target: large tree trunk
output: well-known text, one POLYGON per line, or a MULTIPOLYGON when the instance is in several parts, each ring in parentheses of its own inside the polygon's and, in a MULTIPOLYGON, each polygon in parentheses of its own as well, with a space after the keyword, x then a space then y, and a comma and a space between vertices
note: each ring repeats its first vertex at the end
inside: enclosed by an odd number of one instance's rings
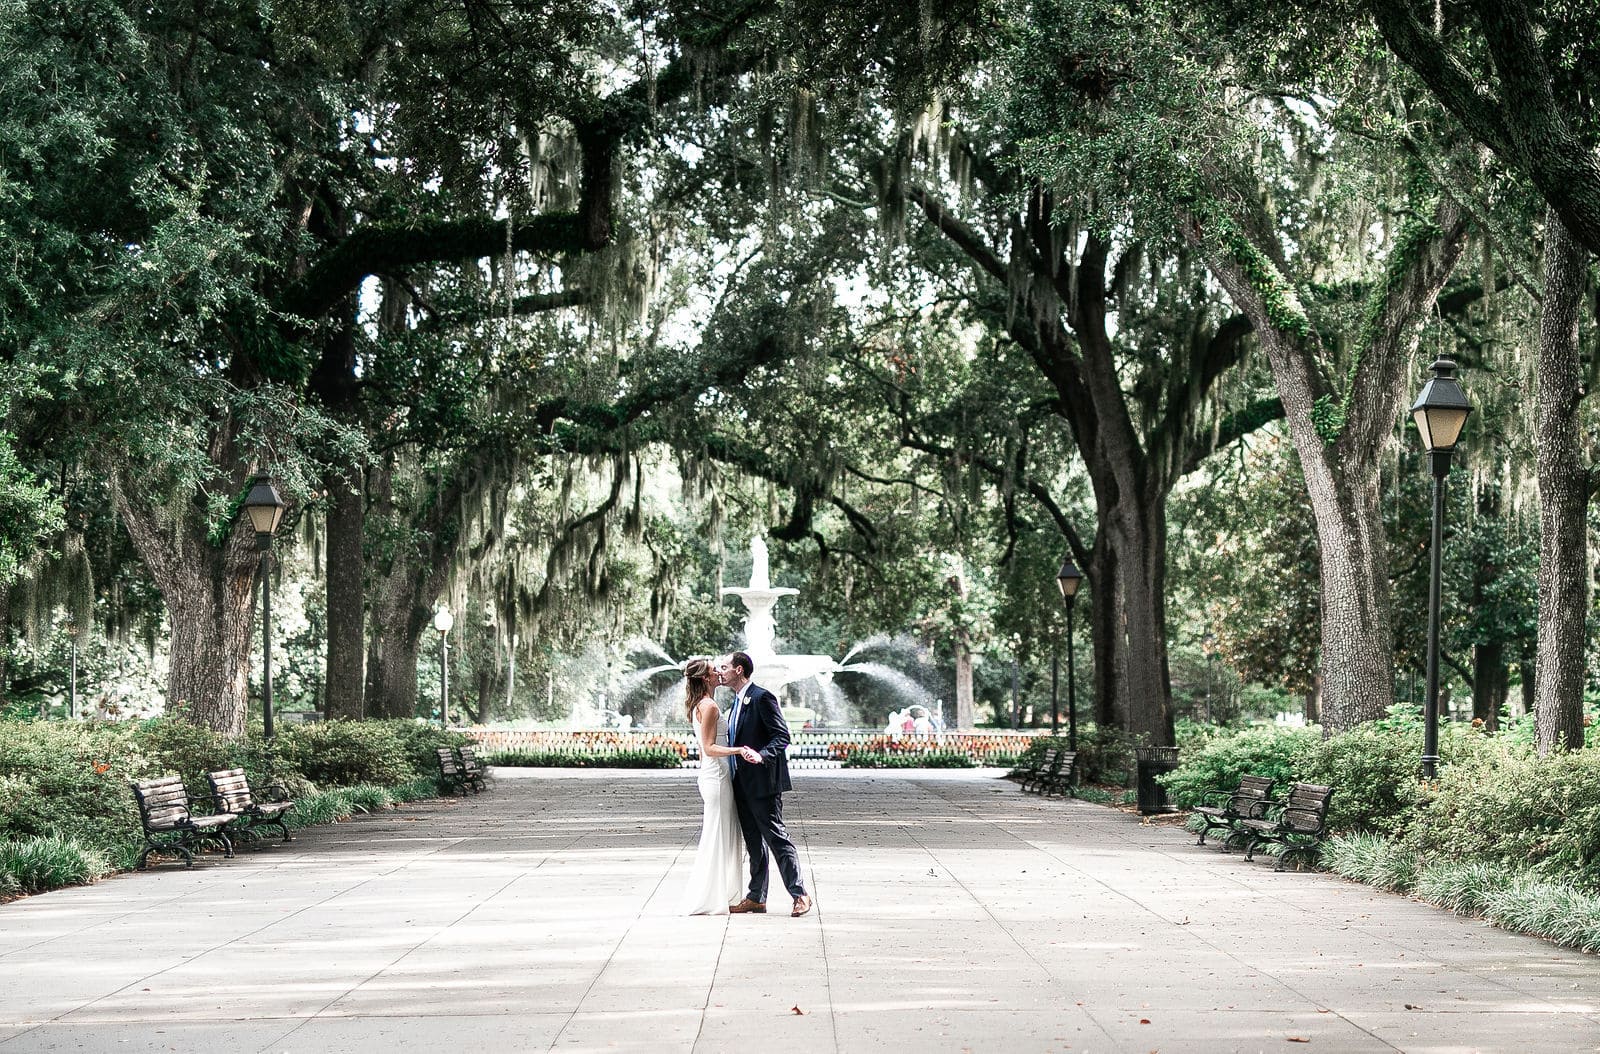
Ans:
POLYGON ((1089 624, 1093 655, 1093 706, 1090 712, 1095 723, 1102 729, 1126 727, 1128 717, 1123 707, 1127 652, 1122 627, 1121 606, 1116 597, 1118 578, 1115 556, 1104 531, 1099 531, 1091 551, 1087 618, 1083 620, 1089 624))
POLYGON ((393 454, 371 469, 369 496, 374 520, 397 523, 406 530, 407 544, 392 546, 384 562, 376 562, 368 569, 372 578, 370 624, 365 703, 370 717, 412 718, 417 712, 417 666, 424 636, 431 628, 432 606, 444 591, 449 564, 456 551, 456 496, 452 493, 432 497, 416 520, 409 520, 393 498, 396 464, 393 454))
POLYGON ((1505 658, 1504 642, 1496 641, 1475 645, 1473 656, 1473 718, 1482 722, 1487 731, 1497 731, 1499 727, 1499 714, 1506 700, 1509 688, 1509 671, 1505 658))
POLYGON ((1468 217, 1451 199, 1440 199, 1430 221, 1414 217, 1395 241, 1381 281, 1368 304, 1369 324, 1349 366, 1331 361, 1292 284, 1274 226, 1263 214, 1245 221, 1195 221, 1185 229, 1236 306, 1251 318, 1264 346, 1307 486, 1318 534, 1321 583, 1321 684, 1325 734, 1331 735, 1384 715, 1393 700, 1393 635, 1385 531, 1378 504, 1381 467, 1405 401, 1405 368, 1417 348, 1423 322, 1463 251, 1468 217), (1341 377, 1345 388, 1329 382, 1341 377))
POLYGON ((972 652, 965 633, 958 633, 955 643, 955 693, 957 729, 961 731, 971 731, 975 726, 972 652))
POLYGON ((256 572, 260 558, 246 517, 241 515, 221 547, 211 545, 204 520, 192 511, 177 525, 164 524, 156 511, 136 502, 126 486, 117 488, 116 504, 136 549, 148 568, 168 608, 170 624, 170 659, 166 711, 229 737, 245 734, 254 604, 259 586, 256 572))
POLYGON ((1586 540, 1587 475, 1576 420, 1584 389, 1580 362, 1578 313, 1586 276, 1587 255, 1552 208, 1546 222, 1544 295, 1537 378, 1537 469, 1540 499, 1540 554, 1535 705, 1537 746, 1540 752, 1581 747, 1585 636, 1590 574, 1586 540))
POLYGON ((1164 585, 1166 564, 1165 488, 1161 489, 1149 509, 1123 508, 1109 527, 1120 555, 1117 566, 1123 621, 1120 644, 1129 660, 1124 667, 1123 695, 1127 709, 1127 728, 1132 735, 1156 747, 1175 744, 1166 638, 1164 585))
POLYGON ((1324 727, 1332 732, 1383 716, 1393 699, 1393 643, 1386 539, 1378 503, 1380 471, 1375 458, 1339 460, 1340 451, 1316 438, 1298 447, 1318 532, 1321 606, 1321 659, 1319 677, 1323 692, 1324 727))
POLYGON ((362 473, 356 469, 348 480, 335 474, 325 481, 330 500, 326 519, 326 581, 327 631, 325 710, 327 718, 361 720, 365 715, 364 692, 365 677, 364 576, 364 543, 365 499, 362 473))

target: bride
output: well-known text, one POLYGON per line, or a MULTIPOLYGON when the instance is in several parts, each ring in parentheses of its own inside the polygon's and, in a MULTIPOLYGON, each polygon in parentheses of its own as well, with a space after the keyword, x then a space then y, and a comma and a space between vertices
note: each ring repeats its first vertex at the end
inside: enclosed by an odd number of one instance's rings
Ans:
POLYGON ((720 683, 709 659, 692 659, 685 665, 686 711, 700 744, 700 765, 697 783, 703 803, 703 822, 693 868, 681 903, 686 914, 723 914, 740 899, 744 877, 743 841, 736 813, 729 757, 741 756, 744 751, 724 745, 727 741, 727 723, 712 697, 715 686, 720 683))

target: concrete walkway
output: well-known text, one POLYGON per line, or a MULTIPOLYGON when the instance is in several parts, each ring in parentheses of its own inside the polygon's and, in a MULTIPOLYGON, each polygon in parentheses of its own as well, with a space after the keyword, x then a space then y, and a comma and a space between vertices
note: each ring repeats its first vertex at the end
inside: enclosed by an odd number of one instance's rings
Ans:
POLYGON ((1190 844, 1185 832, 1098 806, 1026 796, 993 773, 799 773, 786 809, 819 905, 811 917, 792 920, 779 890, 770 916, 680 918, 673 909, 691 860, 699 809, 691 772, 572 772, 504 770, 491 792, 462 802, 427 804, 299 834, 295 844, 125 877, 0 906, 0 1051, 729 1051, 1198 1051, 1600 1051, 1600 961, 1321 874, 1284 872, 1190 844))

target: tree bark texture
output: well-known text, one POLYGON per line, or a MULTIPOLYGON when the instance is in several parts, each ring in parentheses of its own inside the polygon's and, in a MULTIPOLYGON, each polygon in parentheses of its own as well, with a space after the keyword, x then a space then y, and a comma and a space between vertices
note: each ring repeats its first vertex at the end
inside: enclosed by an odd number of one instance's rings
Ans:
POLYGON ((920 186, 909 189, 928 221, 971 259, 981 273, 1002 284, 1018 302, 1004 325, 1055 389, 1094 490, 1098 516, 1089 586, 1094 599, 1090 622, 1095 651, 1095 718, 1104 725, 1116 720, 1149 745, 1173 745, 1174 737, 1165 619, 1166 502, 1173 486, 1222 440, 1219 434, 1197 425, 1198 407, 1219 377, 1239 360, 1250 323, 1243 318, 1216 325, 1206 319, 1203 305, 1174 325, 1172 346, 1186 352, 1169 372, 1152 424, 1137 426, 1133 398, 1125 390, 1108 319, 1108 301, 1118 285, 1108 241, 1091 234, 1080 249, 1076 238, 1063 235, 1051 195, 1037 185, 1026 192, 1026 211, 1013 214, 1008 264, 983 236, 920 186), (1015 288, 1014 261, 1025 263, 1022 289, 1015 288))
POLYGON ((365 715, 364 533, 365 505, 363 474, 358 468, 348 478, 333 474, 325 480, 329 501, 325 527, 326 538, 327 648, 325 666, 325 709, 327 718, 361 720, 365 715))
POLYGON ((965 633, 958 633, 955 643, 955 689, 957 728, 962 731, 971 731, 975 726, 972 650, 965 633))
MULTIPOLYGON (((1464 251, 1467 216, 1451 199, 1441 198, 1430 221, 1420 221, 1398 238, 1372 302, 1355 363, 1347 370, 1332 363, 1301 305, 1274 235, 1247 236, 1230 220, 1190 224, 1186 230, 1237 307, 1251 318, 1265 350, 1303 472, 1317 529, 1321 594, 1320 680, 1325 733, 1330 735, 1384 715, 1393 699, 1393 635, 1386 535, 1379 508, 1381 465, 1406 398, 1406 367, 1416 350, 1426 314, 1464 251), (1345 375, 1347 387, 1340 391, 1329 378, 1345 375)), ((1263 216, 1242 226, 1258 233, 1273 231, 1263 216)))
POLYGON ((1585 284, 1588 256, 1552 207, 1546 222, 1544 288, 1537 373, 1537 470, 1540 500, 1540 553, 1535 701, 1536 741, 1540 753, 1581 747, 1584 664, 1590 569, 1586 541, 1587 474, 1578 428, 1578 411, 1584 393, 1579 348, 1579 311, 1585 284))
POLYGON ((1497 731, 1499 727, 1499 713, 1506 701, 1509 689, 1509 669, 1505 659, 1505 646, 1502 641, 1475 644, 1473 651, 1473 718, 1482 722, 1487 731, 1497 731))
POLYGON ((220 547, 210 543, 205 522, 193 510, 177 525, 165 524, 156 511, 131 496, 126 483, 117 489, 116 504, 137 552, 147 565, 167 607, 170 624, 170 659, 166 711, 232 738, 245 733, 253 621, 258 585, 256 573, 260 557, 246 516, 240 515, 220 547))

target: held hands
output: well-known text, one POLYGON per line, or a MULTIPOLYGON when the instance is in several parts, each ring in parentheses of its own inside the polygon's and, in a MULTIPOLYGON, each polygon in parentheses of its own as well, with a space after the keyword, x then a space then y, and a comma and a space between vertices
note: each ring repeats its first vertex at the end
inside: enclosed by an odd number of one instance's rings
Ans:
POLYGON ((760 753, 752 748, 747 746, 743 746, 739 748, 741 761, 751 764, 762 764, 764 759, 760 753))

